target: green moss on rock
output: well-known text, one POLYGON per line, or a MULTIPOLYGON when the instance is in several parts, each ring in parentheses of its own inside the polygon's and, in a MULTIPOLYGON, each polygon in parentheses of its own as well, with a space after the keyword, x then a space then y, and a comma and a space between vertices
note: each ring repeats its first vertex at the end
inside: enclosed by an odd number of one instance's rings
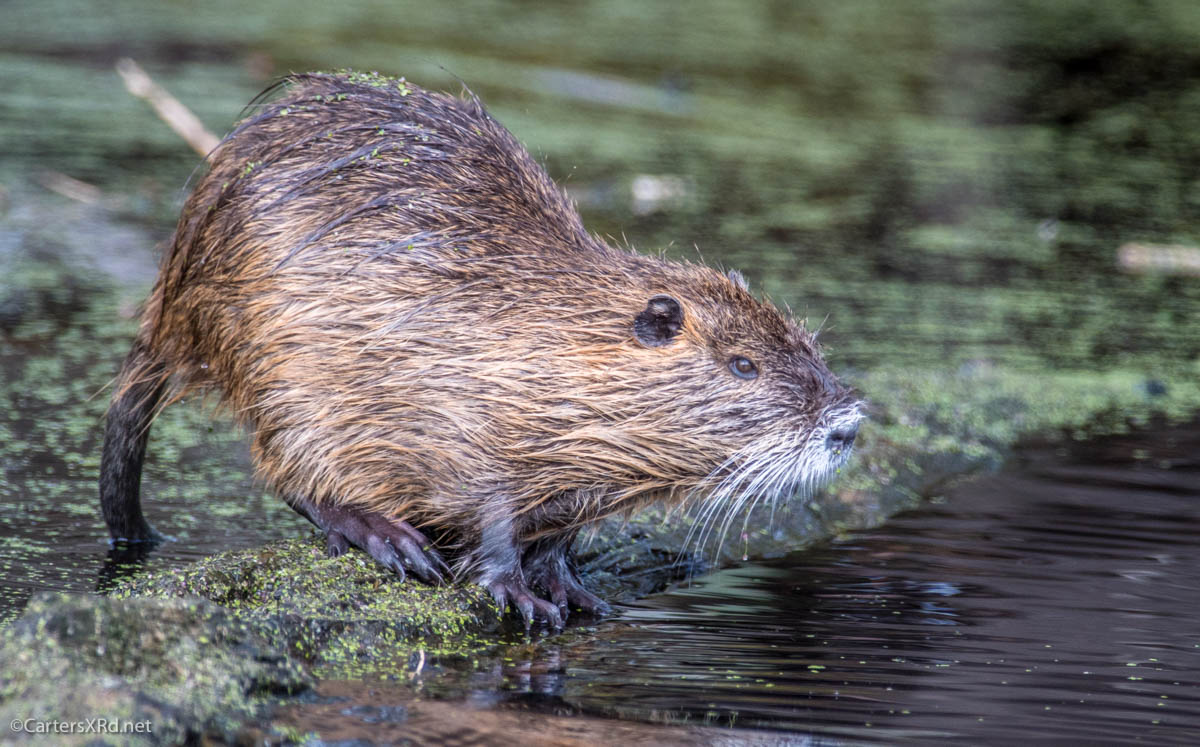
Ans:
MULTIPOLYGON (((270 701, 308 689, 310 679, 296 662, 280 653, 255 627, 211 602, 195 599, 122 599, 45 593, 34 598, 22 616, 0 634, 0 661, 5 662, 0 678, 0 724, 21 721, 81 723, 97 718, 133 723, 149 722, 149 734, 103 734, 77 728, 76 733, 55 733, 50 737, 59 744, 179 743, 209 734, 221 737, 233 734, 243 721, 259 713, 270 701)), ((26 733, 30 739, 46 738, 26 733)))
POLYGON ((257 550, 226 552, 185 568, 142 575, 121 583, 112 593, 115 597, 199 598, 223 606, 231 616, 254 625, 278 649, 327 675, 361 676, 420 650, 433 655, 468 655, 495 644, 490 634, 500 630, 502 618, 497 607, 481 587, 466 585, 432 587, 402 579, 361 552, 353 551, 333 559, 326 556, 323 541, 315 534, 304 538, 272 542, 257 550))

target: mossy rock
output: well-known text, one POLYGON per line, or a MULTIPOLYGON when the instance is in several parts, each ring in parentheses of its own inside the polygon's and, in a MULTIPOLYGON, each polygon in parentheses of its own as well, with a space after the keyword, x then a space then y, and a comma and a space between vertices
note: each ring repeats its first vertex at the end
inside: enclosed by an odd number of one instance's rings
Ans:
POLYGON ((490 635, 500 630, 503 617, 483 588, 466 584, 433 587, 400 578, 362 552, 352 551, 334 559, 327 556, 321 537, 313 534, 299 539, 275 541, 255 550, 225 552, 184 568, 145 574, 118 583, 111 593, 115 598, 199 598, 221 606, 236 618, 249 621, 280 650, 324 673, 354 676, 408 656, 415 650, 445 655, 468 655, 494 643, 490 635))
POLYGON ((222 738, 232 735, 243 721, 260 713, 270 701, 307 690, 311 680, 298 663, 286 656, 254 626, 214 604, 198 599, 125 599, 45 593, 34 597, 23 615, 0 634, 0 661, 6 663, 0 676, 0 723, 24 722, 29 725, 57 723, 74 731, 37 734, 29 731, 9 731, 9 738, 69 744, 181 743, 207 734, 222 738), (109 723, 148 724, 149 731, 105 734, 96 727, 80 728, 98 717, 109 723))

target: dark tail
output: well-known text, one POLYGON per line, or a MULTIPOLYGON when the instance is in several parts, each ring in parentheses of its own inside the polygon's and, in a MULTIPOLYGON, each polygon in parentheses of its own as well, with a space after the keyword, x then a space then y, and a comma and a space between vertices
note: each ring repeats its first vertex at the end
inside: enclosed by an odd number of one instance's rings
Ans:
POLYGON ((140 501, 140 482, 149 430, 157 406, 165 390, 166 378, 163 367, 153 355, 140 334, 123 366, 107 416, 99 482, 101 507, 110 534, 113 540, 135 542, 157 542, 164 538, 147 523, 142 511, 140 501))

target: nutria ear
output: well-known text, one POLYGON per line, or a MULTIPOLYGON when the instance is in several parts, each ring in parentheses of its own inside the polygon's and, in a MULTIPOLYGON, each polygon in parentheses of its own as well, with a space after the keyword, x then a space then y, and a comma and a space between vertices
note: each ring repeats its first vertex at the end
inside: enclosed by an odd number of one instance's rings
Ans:
POLYGON ((658 347, 668 344, 679 332, 683 324, 683 310, 678 301, 668 295, 660 295, 650 298, 645 309, 636 316, 634 322, 634 334, 640 342, 648 347, 658 347))
POLYGON ((730 281, 743 290, 749 291, 748 283, 744 275, 739 271, 735 269, 729 269, 726 274, 730 281))

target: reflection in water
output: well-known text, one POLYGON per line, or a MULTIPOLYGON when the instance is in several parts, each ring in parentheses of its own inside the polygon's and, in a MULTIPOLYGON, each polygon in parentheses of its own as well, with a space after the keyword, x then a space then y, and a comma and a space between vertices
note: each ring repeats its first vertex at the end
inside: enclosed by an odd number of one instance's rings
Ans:
POLYGON ((109 550, 96 580, 96 591, 102 594, 108 593, 121 581, 131 578, 149 568, 149 562, 156 550, 162 546, 162 542, 110 542, 109 550))
POLYGON ((368 685, 361 682, 322 682, 314 696, 316 702, 300 706, 291 706, 277 714, 276 724, 285 723, 299 734, 320 733, 320 744, 372 745, 377 744, 481 745, 521 745, 525 747, 592 747, 596 745, 702 745, 791 744, 820 745, 821 741, 798 740, 776 733, 743 729, 733 733, 726 729, 696 725, 670 726, 619 721, 582 715, 567 707, 532 714, 519 707, 492 709, 488 699, 459 701, 435 700, 415 696, 409 688, 390 684, 368 685))
POLYGON ((1200 734, 1200 478, 1200 423, 1187 430, 1164 430, 1077 447, 1079 454, 1029 450, 1021 471, 979 480, 954 491, 944 503, 903 515, 881 529, 783 559, 731 568, 636 604, 586 638, 533 661, 504 667, 504 687, 525 706, 552 704, 628 718, 776 729, 859 739, 931 737, 1189 741, 1200 734))

